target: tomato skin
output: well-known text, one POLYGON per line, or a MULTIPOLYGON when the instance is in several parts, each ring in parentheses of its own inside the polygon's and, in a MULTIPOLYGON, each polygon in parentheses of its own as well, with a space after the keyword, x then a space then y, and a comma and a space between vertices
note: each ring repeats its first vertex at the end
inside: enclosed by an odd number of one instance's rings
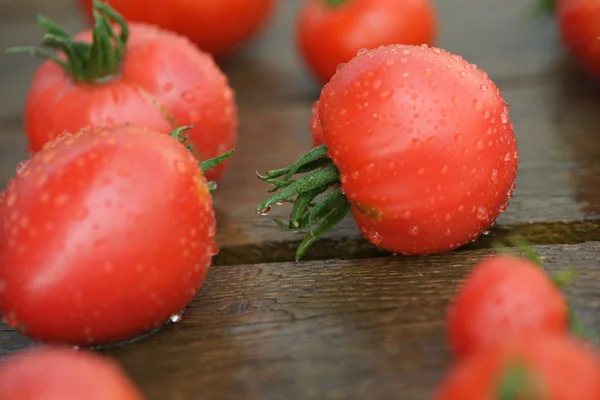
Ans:
POLYGON ((424 44, 433 45, 437 32, 437 19, 433 5, 430 0, 349 0, 339 6, 331 6, 324 0, 306 0, 299 12, 296 27, 296 45, 306 64, 314 76, 323 83, 327 83, 335 73, 338 65, 352 59, 360 49, 373 49, 383 45, 398 44, 420 45, 424 44))
POLYGON ((498 392, 501 381, 514 363, 518 362, 520 367, 525 367, 531 379, 540 383, 544 396, 539 398, 546 400, 594 400, 600 398, 600 360, 592 348, 564 335, 532 335, 500 343, 492 347, 476 352, 473 356, 465 358, 450 370, 442 381, 434 400, 482 400, 499 398, 498 392))
POLYGON ((91 344, 112 342, 136 336, 158 326, 185 307, 201 286, 216 250, 215 237, 216 224, 211 195, 197 162, 190 152, 173 137, 144 128, 126 127, 100 128, 62 137, 50 142, 23 167, 9 184, 0 211, 0 310, 10 326, 35 339, 66 344, 91 344))
POLYGON ((478 263, 461 286, 450 306, 447 314, 448 336, 456 356, 464 357, 478 350, 518 335, 536 332, 568 335, 568 313, 566 301, 560 290, 550 279, 543 269, 527 260, 505 255, 494 255, 478 263))
POLYGON ((600 20, 600 3, 595 0, 559 0, 556 2, 557 12, 557 21, 561 39, 563 43, 583 69, 593 77, 600 80, 600 44, 598 43, 600 20))
MULTIPOLYGON (((39 151, 45 143, 65 131, 74 132, 88 126, 104 126, 130 123, 167 133, 180 126, 193 124, 194 128, 186 132, 200 160, 213 158, 235 147, 237 140, 237 108, 234 94, 226 78, 210 56, 199 51, 187 40, 174 34, 146 25, 131 23, 130 27, 131 33, 120 75, 109 81, 95 84, 74 82, 69 74, 54 62, 48 61, 42 64, 36 72, 30 87, 25 108, 25 129, 29 139, 30 151, 39 151)), ((227 166, 227 161, 206 174, 207 179, 219 181, 227 166)), ((89 30, 78 35, 76 39, 88 41, 92 38, 89 30)))
POLYGON ((144 400, 144 397, 119 364, 110 359, 88 351, 59 348, 48 348, 42 347, 22 351, 9 356, 0 365, 0 398, 5 399, 32 400, 138 400, 144 400))
POLYGON ((427 254, 452 250, 474 240, 489 227, 506 207, 514 188, 518 166, 518 151, 506 104, 496 86, 484 72, 457 56, 436 48, 393 45, 362 53, 343 66, 322 90, 319 106, 319 114, 329 155, 340 171, 342 188, 352 205, 352 213, 363 235, 374 244, 389 251, 405 254, 427 254))
MULTIPOLYGON (((138 0, 111 0, 107 2, 128 20, 136 22, 143 22, 159 26, 164 29, 172 31, 187 37, 201 49, 218 57, 224 57, 232 55, 242 46, 264 29, 274 13, 278 4, 278 0, 215 0, 171 0, 167 2, 159 0, 146 0, 142 6, 138 0)), ((91 12, 92 8, 92 0, 79 0, 88 20, 93 21, 91 12)))
POLYGON ((311 106, 311 114, 310 127, 312 138, 313 148, 320 145, 325 144, 325 140, 323 135, 323 131, 321 125, 321 123, 318 112, 319 102, 317 99, 311 106))

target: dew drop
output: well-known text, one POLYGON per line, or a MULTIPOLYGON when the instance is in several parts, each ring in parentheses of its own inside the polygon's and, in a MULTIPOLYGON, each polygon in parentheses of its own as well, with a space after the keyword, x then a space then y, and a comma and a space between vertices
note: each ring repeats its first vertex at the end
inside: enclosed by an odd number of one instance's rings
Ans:
POLYGON ((379 232, 373 232, 371 236, 370 234, 370 240, 373 244, 377 246, 381 244, 383 240, 382 236, 381 235, 379 232))
POLYGON ((440 171, 442 175, 447 175, 448 171, 449 171, 449 167, 445 165, 445 166, 442 167, 441 171, 440 171))
POLYGON ((498 180, 499 171, 497 169, 493 169, 491 172, 490 176, 490 180, 494 183, 496 183, 498 180))
POLYGON ((412 142, 412 147, 416 150, 421 150, 423 146, 423 144, 421 140, 417 139, 413 139, 412 142))
POLYGON ((195 101, 195 96, 190 92, 189 92, 186 91, 182 93, 181 97, 183 101, 187 103, 191 103, 195 101))
POLYGON ((170 316, 169 321, 171 323, 177 323, 181 321, 183 317, 184 312, 183 310, 170 316))
POLYGON ((480 139, 475 142, 475 148, 478 150, 482 150, 484 148, 484 144, 482 140, 481 141, 480 139))
POLYGON ((457 134, 455 134, 454 139, 456 143, 461 143, 463 140, 463 135, 459 133, 457 134))
POLYGON ((169 83, 164 84, 163 89, 165 93, 167 93, 171 91, 173 89, 174 85, 172 82, 167 82, 169 83))
POLYGON ((262 210, 259 210, 258 213, 259 215, 264 216, 268 215, 270 213, 271 209, 272 208, 268 207, 262 210))
POLYGON ((415 236, 417 236, 419 232, 419 230, 418 226, 413 226, 410 230, 410 232, 409 230, 410 235, 415 236))
POLYGON ((485 84, 482 84, 480 87, 481 91, 486 92, 489 88, 489 86, 485 84))
POLYGON ((508 114, 504 113, 501 113, 500 115, 501 121, 503 124, 507 124, 509 122, 509 118, 508 114))
POLYGON ((485 220, 487 216, 487 212, 486 208, 482 207, 478 207, 477 209, 476 216, 478 220, 485 220))

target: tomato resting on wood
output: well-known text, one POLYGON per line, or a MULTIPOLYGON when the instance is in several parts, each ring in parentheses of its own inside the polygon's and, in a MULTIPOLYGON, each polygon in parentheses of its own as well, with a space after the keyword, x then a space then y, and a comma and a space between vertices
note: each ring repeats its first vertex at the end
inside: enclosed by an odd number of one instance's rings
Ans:
POLYGON ((471 356, 462 360, 448 372, 442 381, 434 400, 529 399, 560 400, 595 400, 600 398, 600 359, 594 349, 590 346, 563 335, 534 334, 508 340, 477 352, 471 356))
MULTIPOLYGON (((109 3, 129 21, 150 23, 185 36, 195 43, 199 48, 218 57, 228 56, 232 54, 262 30, 270 20, 276 8, 277 0, 143 0, 110 0, 109 3)), ((92 16, 92 0, 79 0, 88 18, 93 21, 92 16)))
POLYGON ((452 250, 477 239, 507 207, 515 186, 519 156, 508 107, 496 86, 483 71, 458 56, 437 48, 423 46, 391 45, 363 52, 341 67, 321 92, 318 114, 326 144, 314 148, 290 167, 268 172, 259 178, 275 186, 275 194, 257 208, 262 215, 275 204, 288 201, 295 202, 289 223, 280 225, 292 230, 310 230, 296 253, 298 257, 320 236, 344 218, 350 209, 362 234, 375 245, 392 252, 407 254, 426 254, 452 250))
MULTIPOLYGON (((234 93, 230 87, 226 77, 214 62, 210 55, 202 52, 186 39, 173 33, 148 25, 133 23, 128 26, 123 19, 105 4, 95 2, 98 13, 97 24, 93 31, 85 31, 73 38, 49 20, 41 16, 38 21, 47 33, 42 45, 59 51, 58 59, 46 50, 32 47, 19 47, 8 50, 12 52, 29 52, 49 59, 41 65, 34 75, 28 94, 25 110, 25 130, 29 139, 30 151, 39 151, 44 143, 66 131, 75 132, 86 126, 104 126, 128 123, 167 133, 180 126, 195 125, 189 132, 189 139, 199 160, 213 158, 235 147, 237 139, 237 110, 234 93), (109 20, 116 21, 121 34, 115 34, 109 20), (97 38, 92 43, 92 34, 97 38)), ((226 162, 207 174, 207 179, 217 181, 224 171, 226 162)))
POLYGON ((373 49, 383 45, 399 44, 418 45, 424 44, 433 45, 437 32, 437 18, 431 0, 305 0, 298 16, 296 28, 296 42, 299 50, 312 74, 324 84, 335 74, 337 66, 352 59, 360 49, 373 49))
POLYGON ((89 351, 60 348, 47 348, 43 347, 21 351, 8 356, 0 365, 0 398, 8 400, 142 400, 145 398, 120 365, 108 358, 89 351))
POLYGON ((541 267, 528 260, 508 255, 494 255, 478 263, 462 285, 449 307, 447 318, 449 340, 457 357, 464 357, 486 347, 502 342, 513 337, 535 332, 568 335, 569 312, 566 300, 558 287, 541 267))
POLYGON ((139 335, 158 326, 185 307, 201 286, 217 248, 215 241, 216 222, 211 195, 201 168, 189 150, 174 137, 142 127, 125 126, 84 130, 74 135, 67 134, 49 142, 27 162, 19 166, 16 177, 10 181, 0 207, 0 310, 8 324, 22 333, 38 340, 71 344, 92 344, 118 341, 139 335))

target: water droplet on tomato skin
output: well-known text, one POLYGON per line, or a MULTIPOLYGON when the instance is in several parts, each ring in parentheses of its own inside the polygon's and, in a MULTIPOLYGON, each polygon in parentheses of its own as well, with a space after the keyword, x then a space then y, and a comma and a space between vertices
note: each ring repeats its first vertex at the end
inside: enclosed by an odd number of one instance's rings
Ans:
POLYGON ((415 225, 409 230, 409 234, 412 236, 417 236, 419 233, 419 227, 415 225))
POLYGON ((184 102, 189 104, 194 102, 196 99, 196 98, 193 93, 186 91, 181 94, 181 97, 184 102))
POLYGON ((421 150, 423 146, 423 144, 421 140, 417 139, 413 139, 412 141, 412 145, 413 149, 417 150, 421 150))
POLYGON ((487 209, 484 207, 477 207, 476 212, 476 218, 479 220, 485 220, 488 216, 487 209))

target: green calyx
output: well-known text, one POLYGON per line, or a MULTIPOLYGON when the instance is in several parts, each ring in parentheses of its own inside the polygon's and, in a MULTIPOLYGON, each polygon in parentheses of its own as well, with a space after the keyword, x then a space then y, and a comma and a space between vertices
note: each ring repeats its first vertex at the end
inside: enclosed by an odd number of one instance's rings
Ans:
POLYGON ((129 35, 129 30, 125 19, 107 4, 99 1, 94 0, 93 5, 94 26, 92 30, 92 44, 76 40, 61 27, 50 19, 41 15, 37 16, 37 22, 45 32, 44 38, 40 46, 11 47, 6 50, 7 53, 25 53, 40 57, 44 59, 53 61, 64 69, 78 82, 93 82, 111 76, 116 75, 125 54, 126 45, 129 35), (115 33, 111 20, 120 27, 120 34, 115 33), (58 58, 54 51, 61 51, 65 55, 65 60, 58 58))
MULTIPOLYGON (((200 162, 199 166, 203 174, 207 171, 214 168, 225 161, 231 157, 235 150, 235 148, 225 153, 216 157, 200 162)), ((186 147, 189 151, 193 153, 193 148, 189 145, 186 144, 188 137, 184 132, 192 128, 193 124, 189 126, 183 126, 175 129, 168 135, 173 138, 174 138, 186 147)), ((211 181, 207 182, 210 191, 212 192, 216 190, 217 186, 216 182, 211 181)))
MULTIPOLYGON (((568 315, 568 321, 571 332, 581 338, 597 344, 600 340, 595 333, 587 327, 580 323, 574 312, 573 308, 569 302, 565 299, 568 315)), ((525 258, 546 272, 542 261, 539 255, 533 249, 531 244, 525 239, 519 236, 515 236, 507 239, 511 245, 517 249, 525 258)), ((574 282, 576 275, 576 269, 566 269, 553 274, 548 274, 549 278, 552 282, 559 290, 563 290, 574 282)), ((500 254, 510 254, 505 246, 496 242, 493 246, 500 254)))
POLYGON ((526 367, 519 363, 511 363, 501 378, 497 390, 496 400, 544 400, 546 397, 542 389, 533 378, 526 367))
POLYGON ((350 0, 322 0, 327 6, 332 7, 338 7, 343 5, 349 1, 350 0))
POLYGON ((309 247, 319 238, 332 229, 345 218, 350 211, 351 206, 348 200, 341 190, 340 183, 340 172, 327 155, 327 148, 325 144, 314 148, 301 157, 293 164, 285 168, 269 171, 264 175, 257 174, 258 178, 274 186, 268 193, 275 193, 257 208, 257 212, 262 215, 266 215, 274 204, 289 203, 293 204, 289 222, 285 223, 278 219, 274 220, 280 227, 295 232, 308 231, 296 252, 296 261, 299 261, 309 247))
POLYGON ((533 4, 533 6, 530 11, 531 18, 536 18, 547 17, 553 15, 556 9, 556 0, 537 0, 537 2, 533 4))

